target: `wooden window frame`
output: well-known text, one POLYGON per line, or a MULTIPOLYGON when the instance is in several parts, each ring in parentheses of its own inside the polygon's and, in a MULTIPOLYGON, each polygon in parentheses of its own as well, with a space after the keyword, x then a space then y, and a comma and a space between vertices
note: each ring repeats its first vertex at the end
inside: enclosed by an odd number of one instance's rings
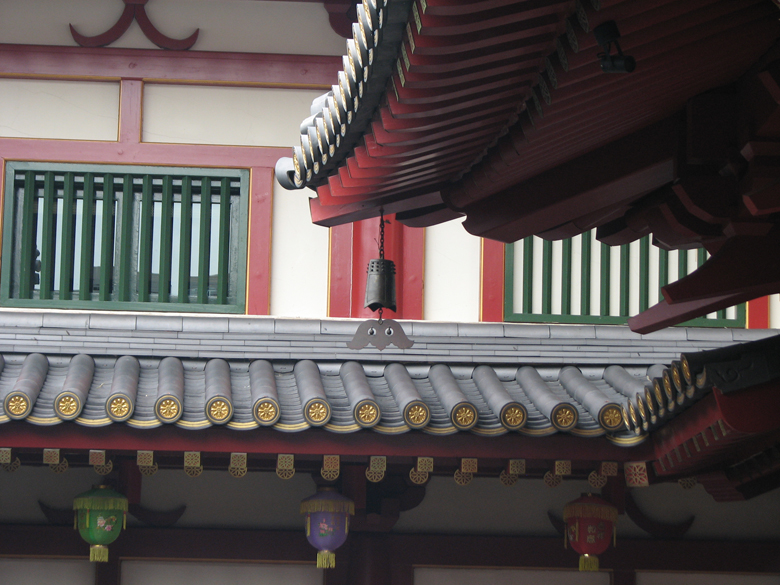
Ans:
POLYGON ((10 161, 6 163, 2 273, 0 277, 0 300, 4 306, 16 307, 235 313, 245 312, 249 175, 248 170, 37 163, 10 161), (198 278, 194 295, 191 291, 191 237, 195 228, 198 240, 209 244, 199 245, 198 276, 210 272, 209 262, 217 260, 217 279, 198 278), (200 214, 199 226, 192 225, 193 208, 203 209, 201 186, 208 182, 210 213, 200 214), (26 245, 35 239, 37 231, 41 240, 39 288, 34 288, 34 246, 26 245), (92 221, 82 221, 79 234, 75 230, 78 201, 85 219, 84 205, 93 206, 92 221), (152 256, 159 258, 156 295, 153 289, 152 256), (111 208, 105 205, 105 181, 112 181, 111 208), (180 211, 179 234, 173 229, 175 208, 180 211), (211 250, 212 232, 217 227, 217 250, 211 250), (93 281, 95 267, 110 266, 110 270, 99 270, 99 281, 93 281), (154 246, 153 230, 156 222, 161 236, 154 246), (179 240, 179 253, 173 257, 174 237, 179 240), (215 207, 219 218, 219 226, 211 225, 215 207), (100 229, 101 250, 93 250, 100 229), (59 262, 59 280, 54 282, 55 263, 59 262), (75 265, 79 267, 80 282, 74 282, 75 265), (42 214, 37 223, 32 219, 38 208, 42 214), (178 274, 171 272, 178 260, 178 274), (178 280, 179 285, 175 290, 171 284, 178 280))
MULTIPOLYGON (((619 315, 610 315, 610 247, 603 244, 593 243, 593 238, 583 238, 583 250, 580 261, 580 285, 582 293, 580 303, 580 314, 572 314, 571 299, 568 293, 571 289, 572 266, 571 239, 563 240, 563 256, 561 308, 561 314, 552 312, 552 292, 551 281, 554 268, 552 261, 552 242, 542 241, 542 313, 533 313, 531 286, 524 292, 521 304, 521 311, 517 312, 514 305, 514 244, 505 244, 504 257, 504 321, 511 322, 577 324, 604 324, 625 325, 629 316, 629 245, 620 246, 620 256, 619 315), (592 278, 600 278, 599 314, 586 314, 586 307, 591 307, 590 287, 592 278), (601 245, 601 269, 599 274, 594 274, 588 261, 592 245, 601 245)), ((639 241, 639 291, 639 312, 649 309, 650 263, 649 259, 650 239, 648 235, 639 241)), ((719 311, 717 318, 700 317, 681 324, 681 326, 745 328, 746 324, 746 305, 742 304, 736 307, 736 318, 727 318, 725 310, 719 311)), ((669 283, 666 277, 670 251, 659 250, 659 285, 663 286, 669 283)), ((532 248, 524 246, 525 260, 523 264, 524 275, 523 282, 528 282, 538 275, 533 274, 531 258, 532 248)), ((678 265, 678 279, 688 274, 687 255, 681 253, 678 265)), ((697 262, 700 266, 706 259, 706 250, 698 249, 697 262)))

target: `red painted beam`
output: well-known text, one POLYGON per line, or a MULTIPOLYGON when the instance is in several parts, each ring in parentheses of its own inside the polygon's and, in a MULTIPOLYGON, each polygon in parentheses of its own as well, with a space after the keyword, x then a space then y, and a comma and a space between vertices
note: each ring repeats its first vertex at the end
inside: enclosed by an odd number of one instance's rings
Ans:
POLYGON ((442 200, 439 192, 422 190, 410 194, 392 195, 380 197, 376 200, 351 202, 343 205, 323 205, 318 198, 310 198, 309 202, 312 222, 316 224, 329 227, 378 216, 380 207, 384 207, 385 213, 390 214, 424 208, 442 204, 442 200))
POLYGON ((735 305, 751 300, 755 296, 751 293, 730 294, 714 296, 704 299, 678 302, 673 304, 669 304, 663 300, 639 314, 628 319, 628 326, 632 331, 642 334, 648 334, 666 327, 675 325, 712 312, 726 309, 735 305))
POLYGON ((384 435, 370 431, 343 434, 333 433, 320 429, 311 429, 296 433, 284 433, 266 428, 249 431, 237 431, 221 427, 214 427, 195 431, 169 426, 141 430, 118 424, 97 428, 85 428, 72 423, 65 423, 53 426, 39 426, 14 421, 2 425, 2 447, 25 449, 59 448, 64 451, 97 449, 124 452, 147 450, 174 452, 200 451, 204 454, 242 452, 275 456, 281 452, 304 456, 328 454, 365 457, 376 455, 399 457, 431 456, 448 458, 471 457, 494 459, 516 458, 519 452, 527 459, 565 459, 589 461, 618 461, 651 460, 653 447, 648 441, 631 449, 614 445, 602 437, 590 439, 560 434, 542 438, 528 437, 514 433, 493 437, 481 437, 465 432, 442 437, 414 431, 397 435, 384 435))
POLYGON ((290 55, 212 52, 184 52, 132 49, 35 46, 0 44, 0 77, 32 77, 102 79, 137 79, 176 83, 219 83, 227 85, 265 86, 310 89, 330 89, 342 65, 341 57, 332 56, 290 55))
POLYGON ((71 162, 113 164, 154 165, 164 164, 221 168, 230 168, 273 167, 278 159, 289 154, 289 148, 266 148, 235 146, 172 144, 100 142, 96 141, 75 141, 32 139, 0 138, 0 157, 11 160, 71 162))
POLYGON ((641 194, 669 183, 674 179, 673 147, 677 140, 676 121, 672 119, 646 128, 636 133, 493 195, 476 203, 472 200, 475 194, 465 185, 444 194, 447 202, 457 209, 465 209, 469 215, 463 226, 471 233, 510 242, 572 220, 601 208, 625 201, 629 202, 641 194), (518 205, 517 192, 533 194, 518 205), (614 160, 621 160, 621 165, 615 165, 614 160))
POLYGON ((766 237, 736 236, 728 239, 705 263, 687 276, 662 288, 666 301, 671 305, 680 302, 702 300, 724 295, 752 295, 751 299, 780 292, 780 228, 775 228, 766 237))

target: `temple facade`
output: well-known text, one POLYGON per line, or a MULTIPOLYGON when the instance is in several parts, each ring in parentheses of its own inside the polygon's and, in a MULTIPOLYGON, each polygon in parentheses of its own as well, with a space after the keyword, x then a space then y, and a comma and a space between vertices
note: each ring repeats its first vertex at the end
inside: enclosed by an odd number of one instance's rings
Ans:
MULTIPOLYGON (((3 582, 113 585, 230 582, 405 585, 529 583, 639 585, 744 581, 751 585, 780 583, 780 402, 777 397, 780 312, 771 257, 774 233, 773 149, 777 7, 771 2, 687 2, 646 10, 639 1, 563 2, 296 2, 241 0, 27 0, 5 6, 0 24, 0 152, 3 161, 0 308, 0 570, 3 582), (74 528, 74 497, 103 484, 124 496, 125 528, 98 558, 74 528), (574 499, 597 494, 616 519, 598 563, 579 561, 574 499), (347 540, 336 551, 312 547, 309 496, 336 492, 349 499, 347 540), (601 72, 593 28, 612 20, 621 26, 623 51, 636 57, 636 72, 610 76, 601 72), (756 246, 766 251, 767 278, 746 263, 743 292, 728 273, 719 294, 688 299, 726 259, 739 259, 756 246), (395 299, 378 314, 365 307, 368 261, 381 256, 395 262, 395 299), (641 81, 625 90, 641 106, 633 118, 620 110, 609 125, 590 101, 607 78, 615 90, 628 75, 641 81), (735 102, 751 114, 748 151, 719 148, 739 131, 704 132, 705 122, 735 102), (698 189, 721 193, 715 163, 734 169, 751 217, 731 208, 730 195, 703 202, 698 189), (662 77, 656 62, 675 49, 691 73, 689 84, 674 76, 664 97, 640 92, 662 77), (720 68, 702 64, 712 43, 739 46, 743 37, 754 40, 720 68), (680 139, 679 127, 697 130, 684 169, 664 148, 680 139), (616 176, 602 174, 619 152, 647 144, 616 176), (542 204, 568 171, 556 203, 542 204), (727 98, 690 102, 710 90, 727 98), (595 160, 593 173, 583 171, 583 157, 595 160), (682 326, 649 331, 691 316, 682 326)), ((75 526, 90 522, 79 507, 75 526)))

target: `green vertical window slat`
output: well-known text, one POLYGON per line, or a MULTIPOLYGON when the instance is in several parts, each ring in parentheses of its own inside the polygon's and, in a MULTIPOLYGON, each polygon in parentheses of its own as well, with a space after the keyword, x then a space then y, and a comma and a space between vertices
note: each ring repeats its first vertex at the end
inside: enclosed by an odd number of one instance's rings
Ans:
POLYGON ((64 300, 71 300, 73 289, 75 230, 76 215, 75 194, 75 179, 72 171, 64 174, 63 195, 63 209, 61 241, 61 258, 59 292, 59 299, 64 300))
POLYGON ((95 221, 95 205, 94 176, 91 172, 84 175, 84 183, 82 213, 81 250, 79 296, 79 300, 91 300, 93 289, 94 265, 95 221))
POLYGON ((44 178, 43 215, 41 219, 41 264, 39 298, 49 300, 53 298, 53 293, 56 244, 56 197, 54 181, 54 172, 45 172, 44 178))
POLYGON ((503 311, 503 319, 507 320, 511 319, 511 315, 517 313, 514 301, 514 292, 515 288, 514 281, 514 253, 517 242, 505 245, 504 264, 504 288, 503 311))
POLYGON ((114 178, 112 174, 108 173, 104 177, 103 187, 102 210, 101 253, 99 299, 102 301, 111 301, 111 284, 113 272, 114 230, 114 178))
POLYGON ((147 175, 143 177, 142 192, 140 228, 138 281, 138 300, 142 302, 148 302, 150 297, 151 283, 151 274, 153 239, 153 216, 154 198, 152 181, 152 177, 147 175))
POLYGON ((629 299, 630 289, 629 285, 630 273, 629 261, 630 255, 630 249, 628 244, 620 245, 620 299, 619 304, 620 316, 628 316, 629 310, 629 299))
POLYGON ((131 301, 131 294, 133 247, 132 243, 134 198, 133 189, 133 176, 127 173, 123 178, 123 184, 121 208, 122 209, 119 239, 119 264, 118 301, 131 301))
POLYGON ((19 297, 25 299, 32 298, 33 285, 35 274, 35 263, 37 259, 35 254, 36 246, 36 228, 35 221, 37 204, 35 186, 35 175, 33 171, 27 171, 25 175, 22 200, 22 238, 20 248, 20 263, 19 272, 20 276, 19 287, 19 297))
POLYGON ((230 180, 227 178, 222 178, 220 188, 220 220, 218 242, 218 271, 217 294, 217 303, 222 304, 227 303, 228 291, 230 217, 230 180))
POLYGON ((533 261, 534 243, 532 235, 523 239, 523 269, 522 284, 523 288, 522 295, 522 312, 526 314, 531 314, 533 310, 533 261))
POLYGON ((717 318, 720 319, 727 319, 727 312, 724 308, 724 310, 721 310, 717 311, 717 318))
POLYGON ((171 285, 172 255, 173 215, 173 195, 172 178, 170 175, 166 175, 163 180, 161 221, 161 237, 159 259, 158 302, 169 302, 171 285))
MULTIPOLYGON (((226 170, 222 173, 204 169, 188 175, 178 169, 153 167, 122 167, 9 161, 4 213, 8 227, 3 238, 8 257, 0 286, 9 307, 96 308, 140 310, 174 310, 177 303, 188 303, 188 310, 238 313, 244 309, 246 235, 238 221, 246 219, 248 171, 226 170)), ((514 307, 506 305, 507 314, 512 316, 514 307)))
POLYGON ((552 258, 553 246, 551 241, 543 240, 542 263, 542 313, 548 315, 552 313, 552 283, 553 267, 552 258))
POLYGON ((572 265, 572 239, 568 238, 562 242, 562 277, 561 310, 561 314, 566 315, 571 315, 571 297, 572 265))
POLYGON ((610 297, 611 275, 610 277, 611 263, 610 248, 608 245, 601 243, 600 274, 600 316, 609 316, 610 312, 610 297))
POLYGON ((179 239, 180 243, 179 256, 179 272, 177 298, 179 303, 189 303, 189 298, 191 258, 192 222, 192 182, 190 177, 183 177, 182 182, 181 205, 181 225, 179 239))
POLYGON ((582 234, 581 237, 581 287, 580 311, 581 315, 590 315, 591 311, 591 261, 592 239, 592 232, 589 231, 582 234))
POLYGON ((687 250, 677 250, 678 260, 678 279, 682 278, 688 275, 688 257, 687 250))
POLYGON ((640 239, 639 262, 639 310, 644 312, 649 306, 649 291, 650 261, 649 253, 650 251, 650 240, 648 235, 640 239))
POLYGON ((669 260, 668 259, 669 254, 667 250, 659 249, 659 266, 658 270, 659 288, 661 288, 668 284, 669 260))
POLYGON ((697 251, 697 267, 700 267, 706 262, 707 258, 707 253, 705 249, 700 247, 697 251))
POLYGON ((208 303, 208 291, 210 276, 210 253, 211 213, 211 181, 209 177, 203 177, 201 187, 200 231, 199 269, 198 274, 198 302, 204 304, 208 303))

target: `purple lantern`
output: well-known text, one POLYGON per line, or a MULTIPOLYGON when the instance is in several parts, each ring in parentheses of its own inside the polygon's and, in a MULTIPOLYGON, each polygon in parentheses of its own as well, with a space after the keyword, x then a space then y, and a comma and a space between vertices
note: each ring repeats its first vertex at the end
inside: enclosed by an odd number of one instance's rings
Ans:
POLYGON ((354 514, 354 503, 349 499, 336 492, 333 487, 321 487, 316 494, 303 500, 301 504, 300 513, 306 515, 306 535, 309 543, 318 550, 317 563, 317 568, 335 568, 335 556, 334 551, 346 541, 349 525, 349 516, 354 514))

